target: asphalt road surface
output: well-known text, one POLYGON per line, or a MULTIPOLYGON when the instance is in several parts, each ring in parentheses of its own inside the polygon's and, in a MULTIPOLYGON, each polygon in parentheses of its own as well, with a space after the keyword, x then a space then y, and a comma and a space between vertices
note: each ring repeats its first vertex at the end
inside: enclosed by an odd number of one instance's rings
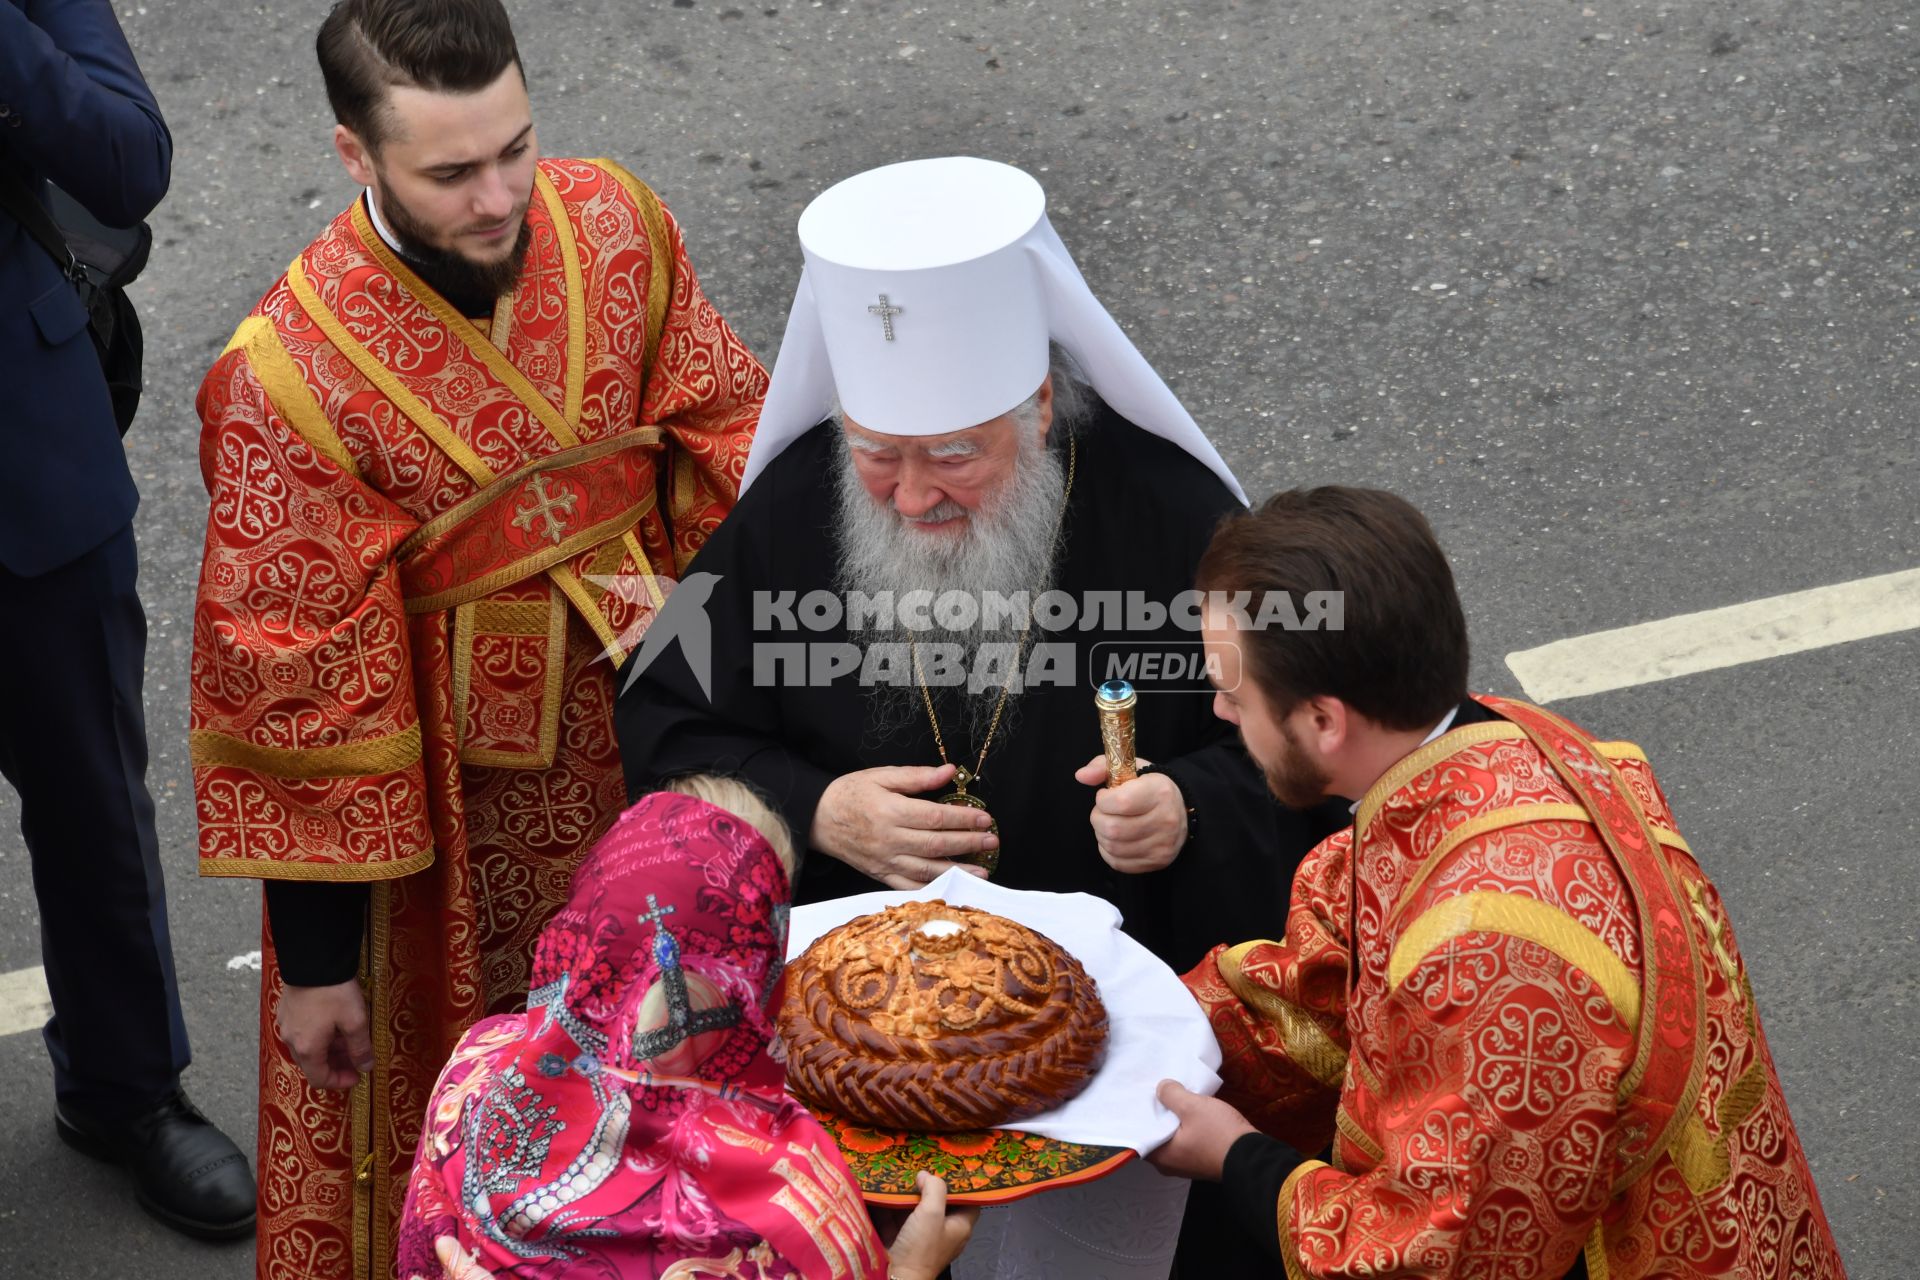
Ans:
MULTIPOLYGON (((1476 687, 1518 694, 1507 653, 1593 632, 1920 567, 1920 357, 1919 80, 1909 0, 1494 0, 949 1, 922 6, 806 0, 516 0, 543 150, 620 158, 654 185, 681 220, 708 294, 770 364, 798 269, 794 220, 811 195, 850 172, 911 157, 973 152, 1027 167, 1049 188, 1053 221, 1101 295, 1207 428, 1251 492, 1330 481, 1396 488, 1426 508, 1454 557, 1477 644, 1476 687)), ((1920 777, 1920 631, 1906 630, 1554 704, 1604 736, 1637 739, 1662 773, 1688 838, 1728 900, 1795 1118, 1854 1277, 1904 1277, 1916 1252, 1920 1135, 1915 780, 1920 777)), ((147 691, 158 807, 198 1102, 251 1149, 259 895, 245 883, 196 879, 185 695, 191 608, 205 518, 192 399, 203 372, 258 294, 354 191, 334 156, 311 44, 323 3, 155 2, 122 18, 173 129, 177 161, 150 268, 135 290, 147 324, 149 388, 129 449, 145 495, 138 522, 151 635, 147 691)), ((50 1119, 49 1072, 37 1034, 1 1037, 0 1274, 44 1279, 249 1276, 252 1248, 194 1246, 147 1222, 116 1177, 59 1146, 50 1119)), ((0 795, 0 974, 38 964, 35 910, 12 795, 0 795)))

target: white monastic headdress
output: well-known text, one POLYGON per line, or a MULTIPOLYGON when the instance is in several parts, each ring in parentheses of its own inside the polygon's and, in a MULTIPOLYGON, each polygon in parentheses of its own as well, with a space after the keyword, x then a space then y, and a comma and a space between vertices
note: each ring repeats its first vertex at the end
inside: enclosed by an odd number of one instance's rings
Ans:
POLYGON ((1046 216, 1044 191, 1032 177, 1011 166, 978 158, 952 157, 892 164, 847 178, 812 200, 798 223, 805 264, 743 479, 743 490, 794 440, 827 418, 837 400, 851 419, 876 433, 931 436, 978 425, 1008 412, 1030 398, 1048 373, 1050 339, 1072 355, 1098 395, 1122 417, 1181 446, 1215 472, 1243 503, 1247 498, 1236 479, 1184 407, 1093 295, 1046 216))

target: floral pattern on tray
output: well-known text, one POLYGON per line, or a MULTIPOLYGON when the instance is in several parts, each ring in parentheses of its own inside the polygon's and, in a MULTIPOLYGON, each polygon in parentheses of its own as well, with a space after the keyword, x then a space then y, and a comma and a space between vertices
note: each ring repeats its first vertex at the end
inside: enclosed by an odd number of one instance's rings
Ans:
POLYGON ((1112 1172, 1136 1154, 1129 1148, 1074 1144, 1007 1129, 935 1134, 880 1130, 859 1126, 818 1107, 812 1112, 836 1141, 867 1202, 886 1205, 916 1204, 915 1176, 922 1168, 941 1176, 948 1185, 950 1201, 965 1204, 1005 1203, 1054 1187, 1089 1181, 1112 1172))

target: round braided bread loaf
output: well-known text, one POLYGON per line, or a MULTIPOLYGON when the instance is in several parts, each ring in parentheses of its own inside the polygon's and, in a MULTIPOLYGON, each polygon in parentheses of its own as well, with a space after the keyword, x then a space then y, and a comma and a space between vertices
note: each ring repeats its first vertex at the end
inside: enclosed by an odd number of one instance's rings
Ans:
POLYGON ((1045 936, 1003 917, 935 900, 907 903, 853 920, 816 940, 791 967, 780 1023, 790 1086, 799 1097, 861 1123, 895 1130, 958 1131, 1007 1124, 1053 1108, 1082 1091, 1101 1061, 1108 1037, 1107 1017, 1093 981, 1077 961, 1045 936))

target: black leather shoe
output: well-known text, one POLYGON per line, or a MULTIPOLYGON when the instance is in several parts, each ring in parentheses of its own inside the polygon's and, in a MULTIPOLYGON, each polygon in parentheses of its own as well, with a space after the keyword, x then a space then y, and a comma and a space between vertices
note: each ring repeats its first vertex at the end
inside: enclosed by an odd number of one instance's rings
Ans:
POLYGON ((256 1183, 246 1159, 231 1139, 204 1117, 179 1089, 148 1112, 129 1121, 110 1124, 56 1110, 56 1127, 62 1140, 83 1153, 127 1169, 134 1177, 138 1202, 154 1217, 183 1234, 206 1240, 235 1240, 251 1235, 255 1228, 256 1183))

